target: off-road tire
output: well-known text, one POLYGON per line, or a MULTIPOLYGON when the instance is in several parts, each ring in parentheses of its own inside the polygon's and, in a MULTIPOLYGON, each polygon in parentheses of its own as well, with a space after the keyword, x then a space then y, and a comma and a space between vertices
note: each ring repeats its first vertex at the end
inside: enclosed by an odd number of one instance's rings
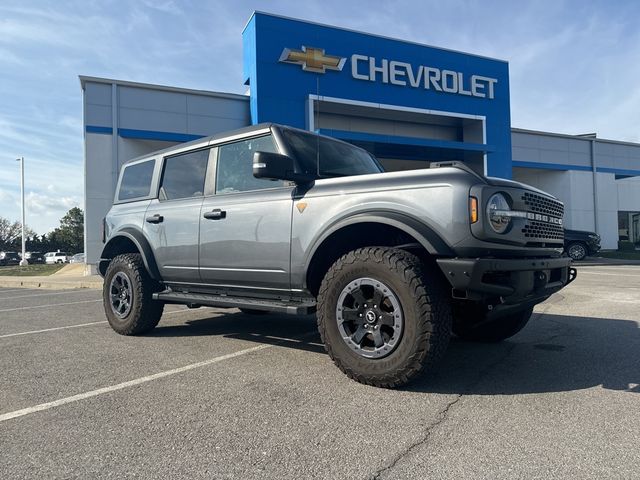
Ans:
POLYGON ((525 327, 530 319, 533 311, 532 307, 516 313, 499 318, 494 321, 477 325, 484 320, 487 311, 481 306, 469 305, 471 306, 454 306, 453 333, 461 339, 469 341, 487 343, 497 343, 502 341, 515 335, 525 327))
POLYGON ((378 387, 391 388, 405 385, 425 370, 431 369, 445 353, 450 339, 452 318, 449 298, 437 271, 426 268, 417 256, 403 250, 387 247, 366 247, 349 252, 336 261, 326 273, 319 289, 317 317, 319 331, 327 353, 339 369, 349 377, 361 383, 378 387), (398 299, 404 318, 404 328, 400 341, 389 355, 381 358, 366 358, 354 352, 343 339, 338 328, 336 309, 340 293, 351 282, 361 276, 381 281, 390 287, 398 299))
POLYGON ((109 323, 113 330, 122 335, 137 335, 149 332, 156 327, 163 313, 164 302, 152 300, 152 294, 160 289, 160 284, 150 277, 145 267, 140 254, 128 254, 117 255, 110 263, 105 274, 103 288, 103 303, 106 316, 109 323), (123 318, 119 318, 111 308, 110 289, 112 279, 118 272, 122 272, 131 280, 132 294, 131 307, 129 313, 123 318))

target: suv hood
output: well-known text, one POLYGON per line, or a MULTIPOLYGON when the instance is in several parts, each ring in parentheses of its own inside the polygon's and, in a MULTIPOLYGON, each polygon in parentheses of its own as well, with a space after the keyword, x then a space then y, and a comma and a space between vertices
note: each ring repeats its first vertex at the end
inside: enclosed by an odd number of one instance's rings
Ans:
POLYGON ((520 188, 532 191, 552 198, 557 199, 556 197, 545 191, 539 189, 530 185, 522 183, 515 181, 505 179, 493 177, 485 177, 486 181, 489 185, 499 187, 503 187, 520 188))

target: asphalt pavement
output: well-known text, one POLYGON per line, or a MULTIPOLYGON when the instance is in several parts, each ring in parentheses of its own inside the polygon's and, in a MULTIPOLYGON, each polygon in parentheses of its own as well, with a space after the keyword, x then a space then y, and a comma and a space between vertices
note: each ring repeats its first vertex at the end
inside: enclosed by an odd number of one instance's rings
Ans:
POLYGON ((361 385, 345 377, 330 361, 319 342, 314 317, 250 316, 236 310, 194 309, 169 305, 158 328, 144 337, 121 337, 106 324, 98 290, 0 289, 0 474, 2 478, 189 478, 243 479, 260 478, 393 479, 456 478, 640 478, 640 265, 580 265, 577 281, 536 308, 533 320, 520 334, 498 345, 483 345, 454 340, 440 368, 401 390, 385 390, 361 385))

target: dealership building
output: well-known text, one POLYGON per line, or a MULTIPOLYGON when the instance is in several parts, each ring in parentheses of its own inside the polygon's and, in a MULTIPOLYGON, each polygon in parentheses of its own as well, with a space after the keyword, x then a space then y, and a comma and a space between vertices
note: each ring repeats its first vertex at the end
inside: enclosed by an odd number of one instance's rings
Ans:
POLYGON ((80 77, 83 94, 85 153, 85 250, 89 267, 93 273, 102 248, 100 222, 112 204, 119 170, 129 159, 179 143, 262 122, 275 122, 315 131, 356 144, 373 153, 388 171, 428 168, 432 161, 457 160, 486 175, 514 179, 545 190, 565 202, 565 228, 594 231, 601 235, 603 249, 617 249, 619 239, 640 243, 640 144, 600 139, 593 135, 569 135, 510 128, 509 65, 505 61, 258 12, 253 14, 243 32, 243 76, 248 92, 244 95, 179 88, 84 76, 80 77))

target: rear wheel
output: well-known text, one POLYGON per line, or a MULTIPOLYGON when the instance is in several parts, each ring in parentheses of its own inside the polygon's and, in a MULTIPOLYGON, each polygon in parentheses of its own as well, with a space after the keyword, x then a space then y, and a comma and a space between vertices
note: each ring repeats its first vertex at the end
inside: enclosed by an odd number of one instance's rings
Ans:
POLYGON ((417 376, 422 370, 431 368, 443 356, 449 342, 451 327, 450 304, 440 278, 433 272, 425 270, 418 257, 402 250, 384 247, 367 247, 350 252, 335 262, 323 279, 318 297, 318 327, 327 352, 334 362, 347 376, 361 383, 388 388, 401 386, 417 376))
POLYGON ((574 260, 582 260, 588 255, 587 249, 584 243, 580 242, 573 242, 568 245, 567 251, 567 255, 574 260))
POLYGON ((158 323, 162 314, 164 306, 163 302, 152 300, 152 294, 160 289, 160 284, 151 278, 145 268, 140 254, 124 254, 116 256, 110 263, 105 274, 103 289, 103 303, 107 319, 112 328, 118 333, 124 335, 135 335, 145 333, 153 329, 158 323))
POLYGON ((454 305, 453 333, 460 338, 465 340, 472 341, 490 343, 497 343, 513 336, 522 330, 528 322, 533 312, 533 308, 529 308, 519 312, 502 317, 490 322, 484 323, 487 314, 483 306, 477 305, 454 305))

